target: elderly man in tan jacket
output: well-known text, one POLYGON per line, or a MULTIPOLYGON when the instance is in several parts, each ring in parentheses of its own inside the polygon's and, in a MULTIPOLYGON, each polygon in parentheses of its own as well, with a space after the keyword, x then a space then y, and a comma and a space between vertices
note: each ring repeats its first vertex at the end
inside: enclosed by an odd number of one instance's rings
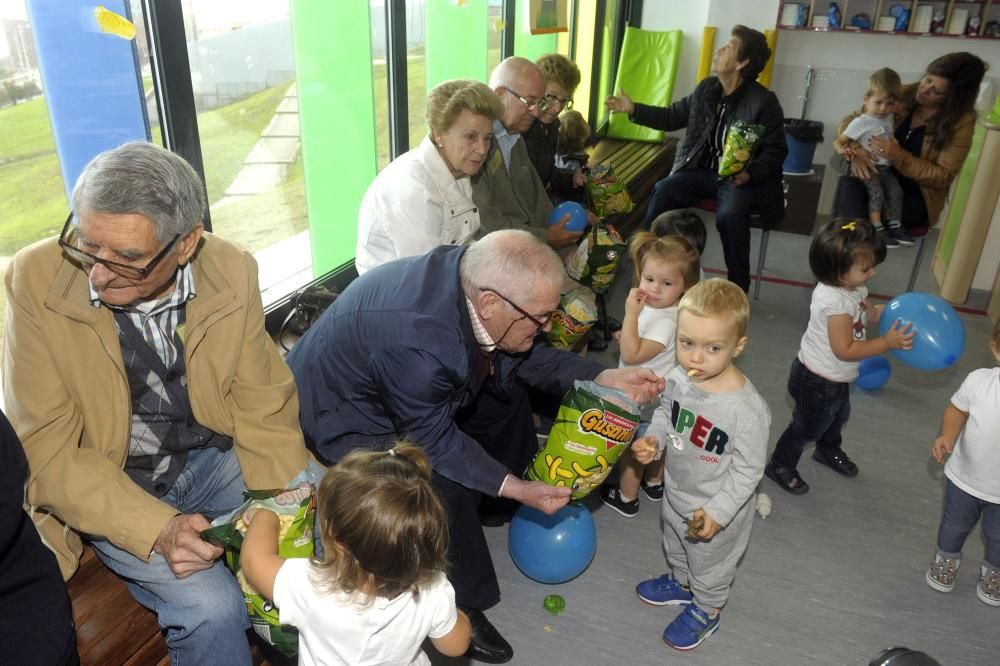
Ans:
POLYGON ((65 578, 76 570, 84 537, 103 561, 124 580, 137 600, 157 613, 174 663, 251 663, 245 632, 249 625, 240 589, 220 560, 221 550, 198 537, 211 519, 240 506, 243 489, 284 487, 309 463, 298 421, 298 402, 292 377, 266 333, 254 259, 247 253, 203 231, 204 198, 201 180, 183 159, 153 144, 136 142, 100 154, 88 164, 75 185, 71 213, 60 236, 34 244, 17 254, 5 275, 8 303, 3 387, 9 416, 23 443, 30 467, 26 498, 44 541, 56 553, 65 578))

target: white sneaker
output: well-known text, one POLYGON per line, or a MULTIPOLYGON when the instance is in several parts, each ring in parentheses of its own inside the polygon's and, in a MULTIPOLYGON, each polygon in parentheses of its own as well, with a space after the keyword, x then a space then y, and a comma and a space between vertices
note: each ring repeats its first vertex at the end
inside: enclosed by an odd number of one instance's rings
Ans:
POLYGON ((977 595, 981 601, 992 606, 1000 606, 1000 568, 996 568, 983 564, 981 567, 981 574, 979 583, 977 587, 977 595))
POLYGON ((961 562, 960 558, 947 558, 936 552, 935 558, 928 570, 926 574, 926 581, 931 588, 941 592, 950 592, 954 589, 955 578, 961 562))

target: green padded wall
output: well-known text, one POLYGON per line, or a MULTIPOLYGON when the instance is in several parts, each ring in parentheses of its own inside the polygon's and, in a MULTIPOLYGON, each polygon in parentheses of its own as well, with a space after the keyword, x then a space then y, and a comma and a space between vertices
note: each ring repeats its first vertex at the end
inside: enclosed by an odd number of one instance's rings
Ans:
MULTIPOLYGON (((621 56, 613 91, 624 90, 633 101, 655 106, 668 106, 672 100, 672 91, 676 75, 682 38, 682 31, 654 32, 626 26, 621 56)), ((652 142, 662 142, 665 133, 633 124, 624 113, 613 113, 609 122, 607 136, 611 138, 652 142)))
POLYGON ((298 0, 293 3, 292 19, 299 114, 314 276, 319 276, 354 258, 359 204, 376 171, 375 119, 369 3, 298 0))

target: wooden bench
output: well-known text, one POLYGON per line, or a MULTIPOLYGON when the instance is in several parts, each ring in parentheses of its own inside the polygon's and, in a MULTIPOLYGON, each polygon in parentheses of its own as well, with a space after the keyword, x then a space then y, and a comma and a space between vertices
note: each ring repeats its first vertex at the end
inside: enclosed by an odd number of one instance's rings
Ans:
POLYGON ((669 174, 673 163, 678 139, 668 136, 663 143, 653 143, 604 138, 588 149, 589 165, 609 164, 613 167, 615 174, 624 181, 635 204, 635 209, 630 213, 617 216, 612 221, 624 238, 630 235, 640 224, 644 217, 655 183, 669 174))
POLYGON ((125 664, 167 666, 169 662, 166 646, 154 614, 137 603, 121 580, 102 563, 90 547, 86 545, 78 570, 68 583, 77 635, 77 648, 83 665, 125 664))
MULTIPOLYGON (((85 546, 79 569, 67 584, 71 600, 77 635, 77 648, 82 666, 104 666, 110 664, 120 664, 132 666, 170 666, 167 647, 154 614, 136 602, 123 582, 104 565, 89 546, 85 546)), ((283 657, 252 634, 251 649, 255 666, 290 666, 297 663, 297 659, 283 657)), ((220 655, 220 664, 225 659, 220 655)))

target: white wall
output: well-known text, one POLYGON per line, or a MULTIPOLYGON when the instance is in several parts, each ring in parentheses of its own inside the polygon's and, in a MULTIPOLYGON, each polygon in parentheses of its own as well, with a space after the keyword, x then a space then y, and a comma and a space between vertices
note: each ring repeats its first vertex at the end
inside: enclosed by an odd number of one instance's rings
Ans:
MULTIPOLYGON (((818 146, 814 160, 815 164, 826 164, 833 153, 831 145, 836 124, 848 112, 859 107, 864 89, 871 71, 884 66, 894 68, 905 82, 917 81, 927 63, 939 56, 954 51, 971 51, 991 65, 987 76, 995 91, 1000 92, 1000 40, 779 30, 777 40, 775 62, 771 85, 783 106, 786 117, 801 117, 807 68, 815 68, 805 117, 824 123, 824 142, 818 146)), ((718 29, 715 46, 719 47, 736 23, 760 30, 774 28, 778 14, 780 0, 645 0, 641 28, 652 30, 684 30, 684 39, 674 92, 675 101, 695 86, 702 31, 705 25, 713 25, 718 29)), ((991 289, 998 259, 984 252, 974 287, 991 289)), ((827 168, 819 203, 819 213, 830 213, 837 174, 827 168)), ((991 242, 998 242, 999 233, 991 235, 991 242)))

